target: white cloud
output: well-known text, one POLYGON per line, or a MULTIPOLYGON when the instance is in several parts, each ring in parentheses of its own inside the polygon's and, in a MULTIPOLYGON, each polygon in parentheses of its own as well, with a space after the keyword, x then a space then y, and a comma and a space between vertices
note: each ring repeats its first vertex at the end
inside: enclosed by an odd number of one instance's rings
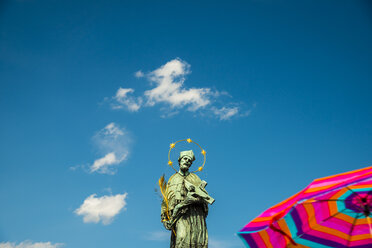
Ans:
POLYGON ((136 112, 143 107, 151 107, 160 105, 161 117, 168 118, 178 113, 184 109, 192 112, 196 112, 203 116, 213 116, 222 120, 227 120, 234 116, 239 116, 241 117, 249 115, 250 109, 248 112, 242 107, 243 103, 237 103, 231 102, 232 95, 225 91, 219 91, 206 87, 187 87, 185 84, 186 77, 190 72, 190 65, 186 62, 178 58, 169 61, 157 69, 145 74, 140 70, 135 73, 136 78, 146 77, 151 83, 152 88, 145 91, 137 97, 133 96, 134 89, 130 88, 119 88, 116 93, 110 100, 112 109, 126 109, 131 112, 136 112), (228 97, 228 102, 222 99, 228 97), (226 106, 235 106, 233 107, 224 107, 226 106))
POLYGON ((206 106, 210 103, 209 95, 211 94, 211 88, 190 88, 188 89, 184 87, 185 76, 190 72, 190 66, 185 62, 179 59, 175 59, 168 62, 164 65, 149 74, 149 80, 156 83, 156 87, 150 90, 145 91, 144 95, 147 97, 147 105, 152 106, 161 102, 170 104, 171 108, 178 107, 189 106, 187 110, 193 111, 206 106))
POLYGON ((56 243, 54 244, 50 242, 36 242, 28 241, 24 241, 18 244, 17 244, 13 242, 4 242, 0 243, 0 248, 56 248, 63 247, 63 244, 61 243, 56 243))
POLYGON ((227 244, 226 242, 212 239, 209 239, 209 247, 212 248, 225 248, 227 244))
POLYGON ((117 91, 115 96, 114 99, 116 100, 115 104, 111 104, 114 109, 119 109, 125 107, 129 110, 129 111, 134 112, 138 111, 141 107, 142 103, 142 98, 138 97, 129 96, 129 94, 133 93, 135 89, 127 88, 122 88, 120 87, 117 91))
POLYGON ((145 76, 143 72, 140 70, 135 73, 135 77, 140 78, 145 76))
POLYGON ((115 216, 119 214, 121 210, 123 210, 126 205, 127 204, 125 200, 127 196, 127 192, 123 194, 119 194, 110 196, 105 196, 99 197, 95 194, 90 195, 89 197, 85 199, 82 205, 78 209, 74 210, 77 215, 83 216, 83 221, 86 223, 97 223, 101 222, 105 225, 110 224, 115 216))
POLYGON ((107 135, 113 135, 115 138, 119 136, 124 135, 124 133, 116 124, 112 122, 113 123, 108 124, 103 130, 103 132, 107 135))
POLYGON ((91 172, 99 171, 100 173, 107 174, 111 174, 109 166, 118 164, 121 162, 127 157, 127 154, 123 154, 120 158, 117 158, 114 152, 112 152, 107 154, 103 157, 94 161, 94 162, 90 169, 91 169, 91 172))
POLYGON ((209 240, 209 248, 221 248, 238 247, 242 247, 242 245, 240 241, 239 241, 237 237, 236 238, 236 239, 230 241, 224 240, 216 239, 212 237, 210 237, 209 240))
POLYGON ((169 231, 156 231, 152 232, 149 232, 144 238, 148 240, 155 241, 161 241, 170 240, 170 237, 171 235, 169 231))
POLYGON ((237 107, 223 107, 221 108, 213 108, 213 110, 214 114, 220 118, 220 120, 227 120, 231 118, 233 116, 238 114, 239 110, 239 108, 237 107))
POLYGON ((97 133, 93 138, 93 140, 99 151, 103 156, 95 160, 93 164, 90 167, 90 172, 96 172, 104 174, 115 174, 117 165, 126 160, 129 154, 129 148, 130 140, 129 133, 124 130, 114 123, 111 123, 97 133))

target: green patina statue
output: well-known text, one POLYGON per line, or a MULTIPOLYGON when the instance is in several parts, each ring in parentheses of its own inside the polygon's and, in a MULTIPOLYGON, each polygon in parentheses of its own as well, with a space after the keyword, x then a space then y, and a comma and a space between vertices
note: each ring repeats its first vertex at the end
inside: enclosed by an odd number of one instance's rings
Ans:
MULTIPOLYGON (((206 219, 208 212, 208 204, 212 204, 215 200, 205 191, 206 182, 201 180, 197 175, 189 172, 189 169, 195 159, 193 151, 191 150, 187 151, 182 151, 178 159, 180 170, 170 177, 166 186, 163 186, 163 200, 161 208, 161 219, 165 228, 172 231, 170 248, 208 248, 208 236, 206 223, 206 219)), ((164 185, 164 178, 162 177, 162 182, 164 185)), ((159 180, 159 185, 162 183, 159 180)))

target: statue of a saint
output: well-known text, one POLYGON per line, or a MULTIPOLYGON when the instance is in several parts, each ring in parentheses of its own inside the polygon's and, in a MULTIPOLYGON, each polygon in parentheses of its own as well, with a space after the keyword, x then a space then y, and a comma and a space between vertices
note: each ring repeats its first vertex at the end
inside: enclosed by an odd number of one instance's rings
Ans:
POLYGON ((189 172, 189 169, 195 159, 194 152, 190 150, 188 151, 182 151, 178 159, 180 170, 171 176, 166 187, 165 194, 167 201, 166 203, 163 199, 161 210, 161 216, 163 224, 167 230, 172 230, 171 241, 171 248, 208 248, 208 236, 206 223, 206 219, 208 212, 208 203, 212 204, 214 200, 205 190, 206 182, 201 180, 196 174, 189 172))

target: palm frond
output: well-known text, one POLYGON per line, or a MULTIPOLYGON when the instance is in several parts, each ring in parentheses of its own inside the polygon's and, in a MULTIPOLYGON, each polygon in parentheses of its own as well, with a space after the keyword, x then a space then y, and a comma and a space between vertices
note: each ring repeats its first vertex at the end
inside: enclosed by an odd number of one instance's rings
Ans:
POLYGON ((166 213, 168 220, 170 220, 169 213, 169 209, 168 200, 166 196, 166 194, 167 182, 165 181, 164 174, 163 174, 159 180, 158 182, 163 199, 166 205, 166 213))

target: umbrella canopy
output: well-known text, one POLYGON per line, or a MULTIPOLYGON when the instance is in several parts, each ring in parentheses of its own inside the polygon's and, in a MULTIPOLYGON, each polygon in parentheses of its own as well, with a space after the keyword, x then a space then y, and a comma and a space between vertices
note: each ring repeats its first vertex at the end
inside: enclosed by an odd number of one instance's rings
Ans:
POLYGON ((248 247, 276 247, 280 248, 289 247, 301 247, 322 248, 331 247, 341 248, 345 247, 362 248, 372 247, 372 167, 362 169, 358 170, 323 178, 316 180, 303 190, 286 200, 267 210, 244 227, 238 234, 248 247))

